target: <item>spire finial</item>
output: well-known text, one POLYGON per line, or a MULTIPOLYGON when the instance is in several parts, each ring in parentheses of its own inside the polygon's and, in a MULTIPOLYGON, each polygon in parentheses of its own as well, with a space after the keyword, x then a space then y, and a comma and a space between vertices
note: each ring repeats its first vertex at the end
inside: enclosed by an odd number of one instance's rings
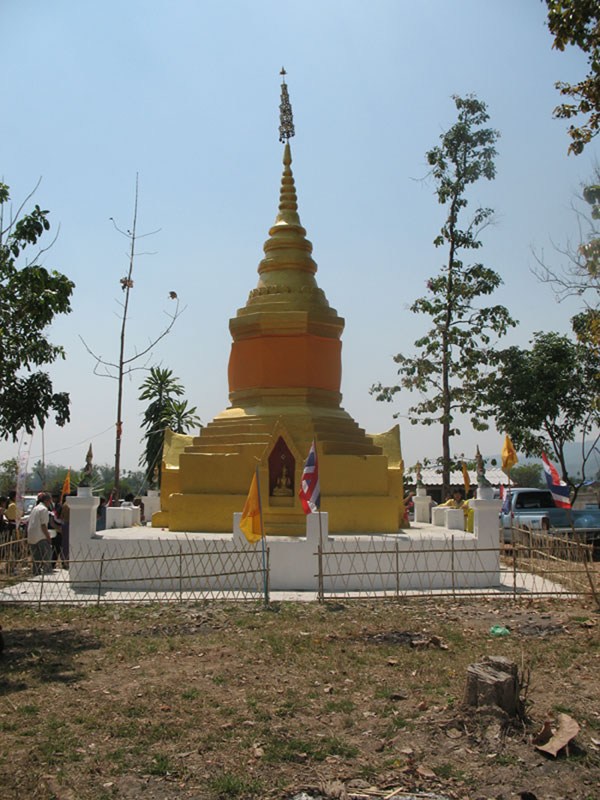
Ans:
POLYGON ((279 141, 283 143, 289 142, 289 139, 295 135, 292 110, 289 98, 287 86, 285 79, 286 72, 283 66, 280 74, 282 77, 281 91, 280 114, 279 141))

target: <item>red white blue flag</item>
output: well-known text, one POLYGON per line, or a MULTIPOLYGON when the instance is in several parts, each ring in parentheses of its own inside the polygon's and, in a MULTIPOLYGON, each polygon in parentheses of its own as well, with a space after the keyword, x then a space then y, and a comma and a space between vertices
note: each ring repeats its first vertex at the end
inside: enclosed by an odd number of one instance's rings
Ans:
POLYGON ((570 491, 568 486, 565 482, 561 480, 557 470, 547 457, 545 453, 542 454, 543 467, 548 487, 554 500, 556 506, 562 508, 571 508, 570 499, 570 491))
POLYGON ((301 487, 299 495, 305 514, 314 513, 318 512, 320 507, 320 491, 316 442, 313 440, 304 468, 301 480, 301 487))

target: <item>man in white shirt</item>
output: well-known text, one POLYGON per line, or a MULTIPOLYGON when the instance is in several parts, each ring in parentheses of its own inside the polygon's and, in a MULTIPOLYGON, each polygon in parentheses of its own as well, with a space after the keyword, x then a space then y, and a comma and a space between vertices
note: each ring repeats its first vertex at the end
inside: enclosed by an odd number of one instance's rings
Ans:
POLYGON ((52 501, 49 493, 43 492, 38 496, 38 503, 31 512, 28 524, 27 535, 32 557, 34 575, 51 571, 52 552, 51 535, 48 527, 49 511, 52 501))

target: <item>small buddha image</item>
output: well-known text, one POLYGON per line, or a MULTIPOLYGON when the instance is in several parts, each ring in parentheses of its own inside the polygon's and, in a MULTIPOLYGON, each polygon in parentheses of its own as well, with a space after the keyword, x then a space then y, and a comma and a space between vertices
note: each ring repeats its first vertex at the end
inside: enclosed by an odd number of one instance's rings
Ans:
POLYGON ((285 497, 289 497, 293 496, 292 482, 285 462, 283 462, 280 474, 272 491, 273 496, 285 497))

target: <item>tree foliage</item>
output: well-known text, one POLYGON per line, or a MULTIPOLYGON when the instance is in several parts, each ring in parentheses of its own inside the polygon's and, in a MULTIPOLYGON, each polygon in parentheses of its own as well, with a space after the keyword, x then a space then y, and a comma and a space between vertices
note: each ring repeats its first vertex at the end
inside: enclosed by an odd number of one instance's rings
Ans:
POLYGON ((49 271, 37 262, 45 249, 40 249, 30 255, 30 250, 51 226, 47 218, 49 211, 36 204, 31 212, 22 216, 24 203, 14 215, 9 212, 10 204, 9 187, 0 182, 0 439, 15 438, 23 426, 30 434, 37 423, 43 427, 51 412, 55 413, 56 424, 63 426, 69 419, 69 398, 67 393, 55 392, 49 375, 40 369, 65 355, 61 346, 51 344, 44 333, 56 315, 71 312, 70 299, 74 285, 67 277, 56 271, 49 271))
POLYGON ((600 6, 597 0, 546 0, 548 11, 548 27, 554 38, 553 48, 562 51, 569 45, 578 47, 587 55, 588 65, 588 72, 584 79, 575 84, 560 81, 555 84, 561 95, 570 99, 555 108, 554 117, 562 119, 571 119, 579 115, 588 116, 587 120, 577 128, 573 123, 569 127, 569 134, 571 141, 569 152, 579 155, 600 129, 600 6))
POLYGON ((508 327, 515 324, 504 306, 479 307, 477 300, 491 294, 503 282, 496 272, 480 263, 466 264, 461 257, 462 251, 477 250, 483 245, 478 236, 493 214, 492 208, 479 207, 464 221, 467 204, 467 189, 481 179, 492 180, 495 176, 495 145, 500 133, 484 126, 489 118, 485 103, 470 95, 464 98, 454 96, 459 120, 440 138, 442 143, 426 153, 435 185, 438 202, 446 208, 446 219, 434 242, 435 248, 444 247, 447 253, 446 262, 439 273, 427 281, 427 294, 414 302, 410 311, 428 316, 432 325, 428 332, 414 343, 419 353, 415 356, 396 355, 394 359, 399 366, 400 383, 394 386, 375 385, 371 390, 379 400, 391 401, 402 389, 421 392, 422 400, 409 410, 412 424, 442 424, 442 467, 443 491, 448 491, 450 467, 450 437, 459 433, 453 422, 457 413, 469 414, 475 429, 486 429, 485 415, 479 401, 486 366, 491 363, 496 338, 505 334, 508 327))
POLYGON ((148 377, 139 388, 141 393, 138 399, 151 401, 144 412, 142 424, 146 431, 144 436, 145 448, 139 463, 145 467, 146 480, 151 483, 155 469, 158 468, 158 480, 160 484, 160 469, 165 433, 167 427, 177 433, 187 433, 190 428, 200 425, 200 419, 196 414, 196 407, 189 407, 187 400, 177 400, 184 394, 184 388, 173 375, 172 370, 152 366, 148 377))
POLYGON ((527 463, 525 464, 518 464, 512 467, 510 471, 510 478, 512 483, 517 487, 540 488, 547 486, 542 474, 543 470, 539 463, 527 463))
POLYGON ((15 489, 17 482, 18 466, 16 458, 12 458, 0 463, 0 496, 7 496, 10 491, 15 489))
POLYGON ((537 332, 529 350, 512 346, 501 353, 498 367, 487 393, 487 401, 495 415, 497 428, 508 433, 516 449, 530 456, 540 456, 544 451, 558 461, 563 479, 577 491, 586 478, 586 467, 599 438, 597 432, 600 416, 598 401, 600 394, 600 356, 592 349, 554 332, 545 333, 537 332), (565 444, 576 440, 582 441, 582 461, 580 477, 576 480, 569 476, 565 456, 565 444))

